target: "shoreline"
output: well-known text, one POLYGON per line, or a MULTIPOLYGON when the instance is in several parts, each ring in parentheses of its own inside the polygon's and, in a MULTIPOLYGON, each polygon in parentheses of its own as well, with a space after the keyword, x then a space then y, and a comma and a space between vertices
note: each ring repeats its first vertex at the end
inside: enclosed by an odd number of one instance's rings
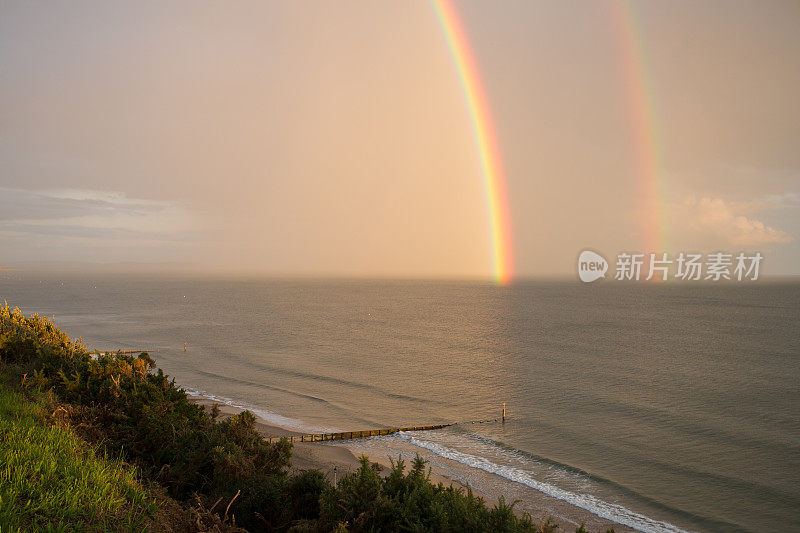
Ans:
MULTIPOLYGON (((560 530, 566 533, 573 531, 583 523, 588 532, 604 532, 611 528, 617 533, 636 532, 633 528, 598 516, 585 509, 546 494, 536 491, 537 497, 526 503, 531 507, 528 511, 534 521, 543 521, 549 515, 558 524, 560 530)), ((316 469, 326 474, 332 481, 357 470, 360 466, 358 457, 340 440, 336 445, 326 442, 293 443, 290 471, 316 469)), ((242 412, 246 408, 233 406, 218 400, 212 399, 184 389, 190 401, 209 409, 214 405, 218 406, 221 420, 242 412)), ((302 433, 267 422, 254 413, 256 420, 256 430, 265 437, 298 436, 302 433)), ((430 478, 432 482, 467 490, 469 486, 448 476, 449 472, 429 464, 431 471, 430 478)), ((383 473, 387 472, 391 465, 388 457, 370 457, 370 461, 384 467, 383 473)), ((497 498, 481 493, 477 493, 491 506, 497 505, 497 498)), ((515 512, 522 515, 522 511, 515 507, 515 512)))

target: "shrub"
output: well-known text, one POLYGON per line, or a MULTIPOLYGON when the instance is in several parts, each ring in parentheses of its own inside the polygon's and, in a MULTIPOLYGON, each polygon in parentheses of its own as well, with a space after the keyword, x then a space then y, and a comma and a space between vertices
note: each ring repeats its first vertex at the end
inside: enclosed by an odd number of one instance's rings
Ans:
POLYGON ((401 530, 428 531, 534 531, 529 516, 517 517, 513 512, 513 504, 506 504, 501 498, 499 506, 489 510, 483 500, 474 496, 472 492, 431 483, 423 460, 417 457, 411 470, 406 473, 403 459, 392 463, 392 468, 386 478, 381 478, 377 465, 370 463, 367 457, 362 456, 359 471, 342 478, 335 488, 331 487, 323 492, 320 502, 320 523, 328 530, 334 529, 339 524, 348 524, 352 531, 396 531, 401 530))
POLYGON ((320 515, 320 497, 324 491, 331 488, 331 484, 322 472, 315 470, 306 470, 292 477, 287 486, 287 491, 288 503, 290 507, 289 512, 290 516, 303 520, 311 520, 318 519, 320 515))
MULTIPOLYGON (((145 476, 162 484, 174 498, 187 500, 195 493, 230 499, 241 487, 246 487, 239 502, 251 500, 265 501, 262 494, 267 486, 284 487, 291 446, 286 440, 271 444, 263 440, 255 429, 255 419, 251 413, 245 412, 218 423, 201 407, 189 401, 185 392, 159 370, 154 371, 154 363, 147 353, 142 353, 137 357, 120 354, 91 354, 79 343, 74 343, 44 317, 24 315, 6 306, 0 310, 0 360, 9 372, 18 371, 24 389, 33 394, 52 391, 59 403, 58 411, 86 437, 111 454, 137 464, 145 476)), ((280 512, 276 521, 283 520, 282 506, 274 505, 276 512, 280 512)))

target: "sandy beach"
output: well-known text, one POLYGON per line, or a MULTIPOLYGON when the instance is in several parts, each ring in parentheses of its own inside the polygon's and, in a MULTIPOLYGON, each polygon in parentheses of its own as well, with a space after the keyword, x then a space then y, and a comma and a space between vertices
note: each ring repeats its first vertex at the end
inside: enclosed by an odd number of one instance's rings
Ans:
MULTIPOLYGON (((306 443, 294 443, 291 461, 293 470, 317 469, 327 474, 331 480, 357 470, 360 466, 358 458, 349 448, 340 444, 333 445, 325 442, 310 442, 306 443)), ((600 517, 586 510, 540 492, 539 497, 532 503, 533 509, 530 513, 535 521, 550 516, 558 523, 561 531, 570 532, 583 523, 588 531, 593 532, 597 531, 604 532, 612 527, 616 533, 637 531, 629 527, 600 517)), ((243 409, 200 396, 190 394, 190 400, 209 409, 214 405, 218 406, 221 418, 232 416, 242 411, 243 409)), ((300 433, 270 424, 256 416, 256 427, 261 434, 268 437, 300 435, 300 433)), ((466 485, 450 478, 446 470, 431 466, 431 481, 467 490, 466 485)), ((388 472, 390 462, 388 457, 370 457, 371 461, 376 462, 385 467, 383 472, 388 472)), ((497 503, 496 498, 486 497, 487 502, 492 505, 497 503)))

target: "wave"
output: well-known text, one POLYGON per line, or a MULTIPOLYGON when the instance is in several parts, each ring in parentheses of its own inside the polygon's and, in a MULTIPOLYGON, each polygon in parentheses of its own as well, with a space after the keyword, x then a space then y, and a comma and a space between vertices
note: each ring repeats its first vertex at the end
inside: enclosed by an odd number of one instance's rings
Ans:
MULTIPOLYGON (((381 425, 374 421, 366 419, 355 414, 352 410, 337 403, 329 401, 327 399, 283 388, 227 376, 215 373, 200 370, 192 369, 192 372, 198 374, 220 380, 278 392, 300 398, 323 404, 330 409, 344 414, 353 421, 364 423, 370 425, 381 425)), ((328 428, 326 432, 337 432, 342 430, 335 428, 328 428)))
MULTIPOLYGON (((502 449, 507 454, 516 455, 558 467, 560 469, 577 474, 611 487, 665 511, 685 515, 688 519, 696 520, 726 529, 736 529, 737 525, 726 522, 712 519, 671 507, 635 491, 624 485, 573 466, 525 451, 520 450, 506 443, 454 426, 452 431, 459 432, 464 438, 502 449)), ((661 461, 654 458, 640 457, 624 450, 628 461, 638 461, 641 469, 660 469, 666 476, 678 473, 694 479, 701 479, 708 483, 714 483, 722 487, 735 487, 743 490, 765 494, 776 500, 791 506, 800 506, 800 499, 782 490, 764 484, 735 477, 713 473, 672 462, 661 461)), ((604 446, 605 449, 617 454, 623 454, 621 449, 604 446)), ((569 436, 573 440, 583 439, 583 435, 575 433, 569 436)), ((603 445, 596 442, 586 441, 590 446, 597 448, 603 445)))
POLYGON ((553 497, 584 509, 600 517, 608 519, 646 533, 687 533, 687 531, 667 522, 657 520, 633 511, 621 505, 604 501, 589 494, 579 494, 562 489, 552 484, 534 479, 529 472, 518 468, 494 463, 486 458, 459 451, 431 441, 419 439, 405 432, 400 432, 400 436, 416 446, 426 449, 437 455, 480 470, 503 477, 511 481, 525 485, 553 497))
POLYGON ((395 392, 391 392, 371 384, 353 381, 325 375, 284 368, 265 364, 237 354, 227 350, 223 347, 214 348, 214 353, 224 353, 227 360, 235 360, 245 366, 249 366, 273 374, 343 386, 361 390, 369 391, 388 398, 402 400, 427 405, 451 406, 446 403, 438 400, 418 397, 395 392))
POLYGON ((241 404, 231 399, 219 396, 195 389, 184 387, 184 390, 190 395, 207 399, 227 405, 236 408, 250 411, 256 416, 264 421, 268 424, 291 430, 297 430, 310 433, 324 433, 341 431, 337 428, 323 427, 310 425, 300 420, 287 417, 271 411, 241 404))
POLYGON ((257 387, 283 393, 320 403, 329 404, 329 402, 323 398, 269 385, 236 378, 215 373, 194 369, 191 371, 204 376, 244 385, 257 387))

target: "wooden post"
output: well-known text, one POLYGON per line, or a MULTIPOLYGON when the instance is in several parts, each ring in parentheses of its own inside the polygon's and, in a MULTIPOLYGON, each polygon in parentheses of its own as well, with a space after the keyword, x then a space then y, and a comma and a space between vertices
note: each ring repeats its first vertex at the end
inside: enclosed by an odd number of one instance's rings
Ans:
POLYGON ((506 402, 503 402, 502 417, 502 421, 505 422, 506 414, 506 402))

